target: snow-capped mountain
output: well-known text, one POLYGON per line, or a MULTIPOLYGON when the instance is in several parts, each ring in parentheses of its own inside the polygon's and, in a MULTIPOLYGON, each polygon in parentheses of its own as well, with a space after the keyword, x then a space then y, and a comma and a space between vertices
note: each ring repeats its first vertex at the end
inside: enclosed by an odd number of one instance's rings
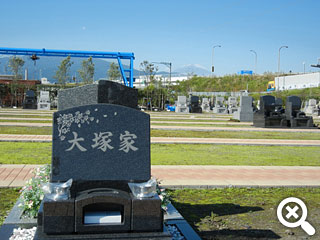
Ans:
POLYGON ((176 69, 174 69, 174 72, 185 75, 192 75, 194 74, 200 76, 207 76, 211 74, 211 72, 203 66, 199 64, 188 64, 176 69))

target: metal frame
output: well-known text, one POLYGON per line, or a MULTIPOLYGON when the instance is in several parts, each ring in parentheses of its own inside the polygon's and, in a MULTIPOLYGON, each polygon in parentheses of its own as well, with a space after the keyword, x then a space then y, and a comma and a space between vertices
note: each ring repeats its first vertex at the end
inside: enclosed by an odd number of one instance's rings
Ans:
POLYGON ((117 59, 124 84, 124 85, 128 86, 132 88, 134 79, 133 78, 133 67, 134 53, 118 52, 108 52, 88 51, 66 50, 51 50, 43 48, 44 49, 35 49, 13 48, 0 48, 0 54, 5 55, 27 55, 31 56, 34 55, 38 56, 61 57, 68 57, 66 56, 75 57, 80 57, 85 58, 89 57, 96 58, 100 58, 117 59), (123 59, 130 60, 130 64, 129 69, 125 69, 121 61, 123 59), (126 73, 130 73, 127 78, 126 73))

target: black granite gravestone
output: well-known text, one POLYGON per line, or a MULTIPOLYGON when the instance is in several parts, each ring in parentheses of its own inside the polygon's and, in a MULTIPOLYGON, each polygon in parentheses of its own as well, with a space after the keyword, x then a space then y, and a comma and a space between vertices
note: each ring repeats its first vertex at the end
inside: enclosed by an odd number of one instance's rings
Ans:
POLYGON ((300 98, 296 96, 288 96, 286 100, 285 116, 287 121, 287 125, 291 127, 292 128, 313 128, 315 127, 313 123, 313 118, 308 116, 303 112, 302 113, 301 108, 302 102, 300 98))
MULTIPOLYGON (((146 197, 137 197, 129 187, 127 183, 139 183, 148 181, 151 177, 150 168, 150 115, 131 108, 112 104, 95 104, 76 107, 54 113, 53 126, 52 166, 51 183, 66 182, 69 178, 73 180, 68 198, 55 200, 47 197, 43 200, 41 209, 38 216, 38 224, 37 239, 46 239, 50 235, 64 234, 73 239, 83 238, 88 239, 97 237, 97 234, 106 234, 101 239, 113 238, 109 234, 122 233, 128 233, 124 236, 122 235, 116 238, 131 238, 138 239, 145 237, 167 239, 169 235, 163 232, 163 213, 161 207, 161 201, 157 194, 146 197)), ((57 194, 66 190, 58 188, 57 194)))
POLYGON ((202 109, 199 104, 199 97, 197 96, 191 96, 190 99, 190 103, 189 110, 190 108, 190 113, 202 113, 202 109))
POLYGON ((280 111, 280 101, 278 100, 273 96, 261 96, 260 99, 260 110, 255 112, 254 113, 253 118, 253 122, 255 127, 287 127, 286 125, 285 116, 284 116, 282 111, 280 111))
POLYGON ((32 90, 27 90, 25 96, 23 104, 23 109, 37 109, 37 98, 36 100, 35 92, 32 90))
POLYGON ((52 181, 66 181, 71 177, 74 181, 81 180, 100 180, 148 181, 150 177, 150 117, 148 114, 129 108, 123 106, 108 104, 97 104, 92 105, 77 107, 54 113, 53 128, 52 169, 52 181), (90 171, 87 170, 90 165, 90 171))
POLYGON ((59 111, 74 107, 92 104, 107 103, 121 105, 137 109, 138 95, 138 90, 112 81, 101 80, 96 84, 90 84, 86 85, 58 91, 58 109, 59 111))

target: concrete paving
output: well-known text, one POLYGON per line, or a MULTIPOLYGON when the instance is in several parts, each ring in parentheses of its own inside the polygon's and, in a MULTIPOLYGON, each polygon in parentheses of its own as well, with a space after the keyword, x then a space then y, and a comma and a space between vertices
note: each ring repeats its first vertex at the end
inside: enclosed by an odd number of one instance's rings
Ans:
MULTIPOLYGON (((151 143, 154 144, 208 144, 231 145, 253 145, 276 146, 320 146, 320 140, 300 140, 266 139, 245 139, 223 138, 190 138, 168 137, 151 137, 151 143)), ((28 135, 6 134, 0 134, 0 141, 19 142, 52 142, 52 135, 28 135)))
POLYGON ((28 122, 29 121, 52 121, 52 118, 29 118, 13 117, 1 117, 0 115, 0 120, 19 120, 28 122))
MULTIPOLYGON (((271 166, 203 166, 195 165, 191 166, 179 165, 151 165, 151 171, 152 175, 161 181, 161 185, 170 188, 185 188, 183 187, 198 188, 227 187, 234 186, 245 187, 243 186, 262 187, 282 186, 285 187, 305 187, 309 186, 316 187, 320 187, 320 167, 305 167, 271 166)), ((34 169, 39 167, 39 165, 14 165, 0 164, 0 187, 20 187, 24 186, 26 181, 32 177, 32 173, 34 169)))
POLYGON ((0 126, 15 126, 32 127, 52 127, 52 123, 35 123, 19 122, 0 122, 0 126))

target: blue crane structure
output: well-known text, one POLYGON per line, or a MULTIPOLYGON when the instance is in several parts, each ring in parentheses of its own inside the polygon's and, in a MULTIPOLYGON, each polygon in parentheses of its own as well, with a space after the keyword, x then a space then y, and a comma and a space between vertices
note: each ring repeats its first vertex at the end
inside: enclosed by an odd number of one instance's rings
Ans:
POLYGON ((44 49, 36 49, 14 48, 0 48, 0 54, 11 55, 27 55, 31 56, 31 58, 36 60, 38 56, 61 57, 77 57, 88 58, 86 57, 98 58, 117 59, 119 66, 120 71, 124 84, 124 85, 128 86, 132 88, 134 80, 133 77, 133 67, 134 53, 118 52, 111 52, 89 51, 65 50, 51 50, 43 48, 44 49), (125 66, 121 63, 121 59, 130 60, 130 64, 128 69, 123 67, 125 66), (128 78, 126 74, 126 73, 128 73, 128 78))

